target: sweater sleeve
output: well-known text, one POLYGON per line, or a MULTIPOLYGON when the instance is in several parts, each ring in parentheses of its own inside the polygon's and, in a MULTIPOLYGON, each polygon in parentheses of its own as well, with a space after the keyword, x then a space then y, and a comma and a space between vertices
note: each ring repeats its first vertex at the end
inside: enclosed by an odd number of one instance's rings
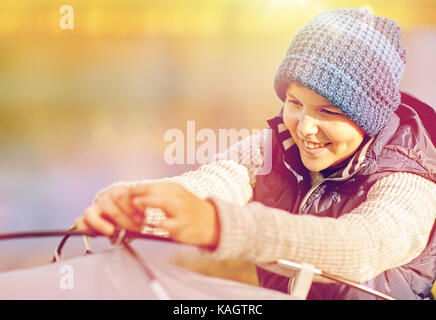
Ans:
POLYGON ((282 210, 267 207, 257 202, 252 202, 244 206, 229 203, 217 198, 211 197, 219 213, 220 235, 218 246, 215 251, 205 254, 211 257, 223 259, 241 257, 252 261, 272 271, 282 273, 281 268, 275 263, 279 258, 308 263, 326 272, 359 282, 367 281, 386 270, 406 264, 419 255, 425 248, 436 217, 436 184, 422 177, 409 173, 394 173, 376 182, 369 191, 367 200, 349 213, 338 218, 319 217, 308 215, 294 215, 282 210))
MULTIPOLYGON (((252 199, 255 177, 258 172, 263 169, 264 161, 264 145, 268 129, 264 129, 258 133, 247 137, 236 143, 222 153, 216 154, 210 163, 201 166, 195 170, 186 172, 179 176, 170 177, 152 180, 143 180, 123 182, 116 182, 101 190, 96 196, 96 198, 103 192, 113 186, 134 186, 140 184, 147 184, 162 181, 169 181, 177 183, 181 185, 201 199, 205 199, 212 196, 216 198, 240 205, 244 205, 252 199)), ((155 208, 148 208, 146 212, 146 218, 144 222, 143 232, 158 235, 166 235, 165 231, 150 227, 150 225, 158 224, 161 220, 165 219, 165 215, 161 209, 155 208)))

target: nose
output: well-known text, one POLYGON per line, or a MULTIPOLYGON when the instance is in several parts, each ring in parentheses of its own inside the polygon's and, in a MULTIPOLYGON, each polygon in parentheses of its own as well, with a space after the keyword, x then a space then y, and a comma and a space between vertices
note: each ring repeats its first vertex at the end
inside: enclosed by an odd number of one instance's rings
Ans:
POLYGON ((303 113, 300 118, 299 121, 297 129, 302 137, 310 136, 318 133, 318 130, 317 119, 316 119, 305 113, 303 113))

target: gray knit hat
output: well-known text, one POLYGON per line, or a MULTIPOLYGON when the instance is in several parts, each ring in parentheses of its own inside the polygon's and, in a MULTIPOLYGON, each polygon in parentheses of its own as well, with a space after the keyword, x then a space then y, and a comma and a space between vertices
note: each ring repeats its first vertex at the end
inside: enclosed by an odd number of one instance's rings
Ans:
POLYGON ((406 63, 406 56, 405 51, 400 42, 401 30, 395 21, 375 15, 362 8, 348 8, 325 11, 317 16, 296 34, 276 75, 274 84, 276 92, 282 101, 285 101, 287 87, 292 80, 315 91, 341 110, 370 136, 376 135, 385 125, 400 103, 399 83, 406 63))

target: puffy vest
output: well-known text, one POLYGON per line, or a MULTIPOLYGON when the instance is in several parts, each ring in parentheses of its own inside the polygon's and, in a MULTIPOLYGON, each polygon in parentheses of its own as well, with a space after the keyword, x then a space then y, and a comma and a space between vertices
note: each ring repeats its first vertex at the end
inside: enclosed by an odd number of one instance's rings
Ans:
MULTIPOLYGON (((336 218, 348 213, 365 201, 368 191, 376 181, 395 172, 408 172, 420 175, 436 183, 436 113, 432 108, 409 94, 402 93, 402 102, 384 129, 372 138, 364 140, 359 149, 337 171, 325 170, 321 172, 324 178, 313 184, 309 172, 302 163, 299 152, 283 122, 282 115, 267 121, 274 133, 272 141, 272 171, 267 175, 258 175, 255 182, 253 201, 258 201, 267 206, 287 210, 290 214, 311 215, 336 218)), ((369 287, 399 299, 418 299, 431 298, 431 289, 436 277, 436 228, 434 224, 426 249, 417 257, 405 265, 385 271, 364 284, 369 287)), ((308 295, 308 299, 375 299, 375 297, 345 285, 333 283, 313 283, 308 295)), ((257 267, 258 280, 261 286, 285 292, 289 291, 290 279, 257 267)))

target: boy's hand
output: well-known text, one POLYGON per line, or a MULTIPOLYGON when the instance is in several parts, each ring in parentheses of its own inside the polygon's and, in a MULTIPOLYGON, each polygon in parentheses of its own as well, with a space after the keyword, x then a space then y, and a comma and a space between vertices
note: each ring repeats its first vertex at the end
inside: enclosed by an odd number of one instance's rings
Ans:
POLYGON ((142 212, 148 207, 162 208, 166 215, 166 219, 157 227, 165 229, 169 232, 171 238, 175 240, 183 243, 206 247, 212 249, 217 246, 219 230, 217 214, 214 205, 209 201, 200 199, 180 185, 172 182, 157 182, 132 188, 131 192, 133 196, 132 201, 135 208, 142 212))
POLYGON ((211 248, 215 248, 218 242, 218 219, 214 205, 209 201, 200 199, 180 185, 172 182, 158 182, 149 184, 130 187, 114 186, 105 191, 95 200, 94 204, 87 208, 82 216, 76 220, 76 227, 82 231, 89 231, 93 230, 109 236, 113 234, 116 226, 133 231, 140 232, 145 210, 148 207, 162 208, 166 215, 166 219, 157 226, 168 231, 171 238, 179 242, 211 248))
POLYGON ((133 231, 140 232, 143 219, 144 219, 144 211, 137 210, 132 204, 132 195, 128 187, 120 186, 113 186, 101 193, 95 200, 93 204, 86 209, 82 216, 76 219, 76 227, 81 231, 96 231, 105 235, 109 236, 113 234, 116 226, 119 228, 133 231))

